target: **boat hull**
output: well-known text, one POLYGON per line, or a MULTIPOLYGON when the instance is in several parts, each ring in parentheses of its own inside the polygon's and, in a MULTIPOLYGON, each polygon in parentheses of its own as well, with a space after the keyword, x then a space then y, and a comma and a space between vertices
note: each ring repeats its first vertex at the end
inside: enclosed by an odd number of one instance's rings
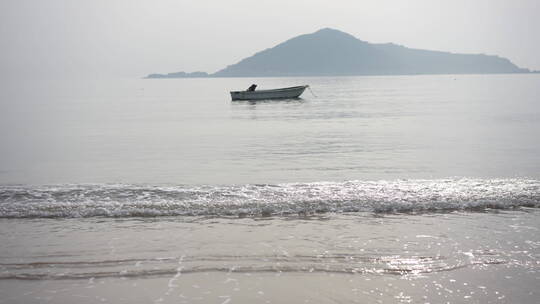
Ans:
POLYGON ((304 91, 308 86, 301 86, 285 88, 269 90, 243 91, 232 91, 230 92, 232 100, 255 100, 278 99, 289 99, 298 98, 304 91))

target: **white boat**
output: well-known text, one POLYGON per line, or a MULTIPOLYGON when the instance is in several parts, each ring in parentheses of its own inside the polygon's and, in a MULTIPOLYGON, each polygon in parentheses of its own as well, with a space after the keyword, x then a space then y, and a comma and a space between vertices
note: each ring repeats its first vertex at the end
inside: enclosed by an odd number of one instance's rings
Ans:
POLYGON ((266 90, 261 90, 231 91, 230 93, 233 101, 236 100, 254 100, 277 99, 289 99, 298 98, 304 91, 309 85, 302 85, 304 86, 299 86, 283 88, 266 90))

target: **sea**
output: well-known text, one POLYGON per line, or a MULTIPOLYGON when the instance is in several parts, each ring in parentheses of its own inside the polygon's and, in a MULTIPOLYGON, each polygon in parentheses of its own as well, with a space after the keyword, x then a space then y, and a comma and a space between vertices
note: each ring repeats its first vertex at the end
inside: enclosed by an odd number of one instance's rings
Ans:
POLYGON ((419 75, 397 76, 165 79, 54 80, 29 80, 4 83, 0 92, 0 303, 449 303, 538 303, 540 292, 540 74, 499 74, 495 75, 419 75), (245 89, 254 82, 261 89, 303 85, 310 86, 298 100, 231 101, 229 91, 245 89))

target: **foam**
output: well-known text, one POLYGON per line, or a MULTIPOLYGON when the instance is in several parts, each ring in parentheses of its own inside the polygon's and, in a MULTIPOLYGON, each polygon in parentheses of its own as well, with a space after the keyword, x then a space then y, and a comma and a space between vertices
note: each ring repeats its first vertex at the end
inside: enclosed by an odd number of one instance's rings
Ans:
POLYGON ((171 186, 112 184, 78 184, 35 186, 0 186, 0 218, 63 218, 86 217, 145 217, 168 216, 214 216, 223 217, 307 215, 318 213, 372 212, 383 213, 439 212, 461 210, 510 209, 522 207, 540 207, 540 181, 528 179, 477 179, 455 178, 456 179, 357 181, 301 183, 229 185, 221 186, 204 185, 196 186, 171 186))

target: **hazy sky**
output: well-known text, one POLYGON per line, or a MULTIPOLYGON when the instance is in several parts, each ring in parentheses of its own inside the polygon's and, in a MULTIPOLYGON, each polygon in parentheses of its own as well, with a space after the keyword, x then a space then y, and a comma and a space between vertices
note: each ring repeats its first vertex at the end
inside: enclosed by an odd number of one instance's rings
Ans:
POLYGON ((0 66, 2 75, 65 78, 140 77, 152 72, 199 71, 213 72, 259 51, 301 34, 313 32, 324 27, 330 27, 347 32, 362 40, 373 42, 392 42, 410 47, 457 52, 496 54, 508 58, 520 67, 540 70, 540 0, 372 0, 313 0, 309 1, 277 0, 268 1, 244 0, 211 1, 207 0, 146 1, 126 0, 0 0, 0 66))

